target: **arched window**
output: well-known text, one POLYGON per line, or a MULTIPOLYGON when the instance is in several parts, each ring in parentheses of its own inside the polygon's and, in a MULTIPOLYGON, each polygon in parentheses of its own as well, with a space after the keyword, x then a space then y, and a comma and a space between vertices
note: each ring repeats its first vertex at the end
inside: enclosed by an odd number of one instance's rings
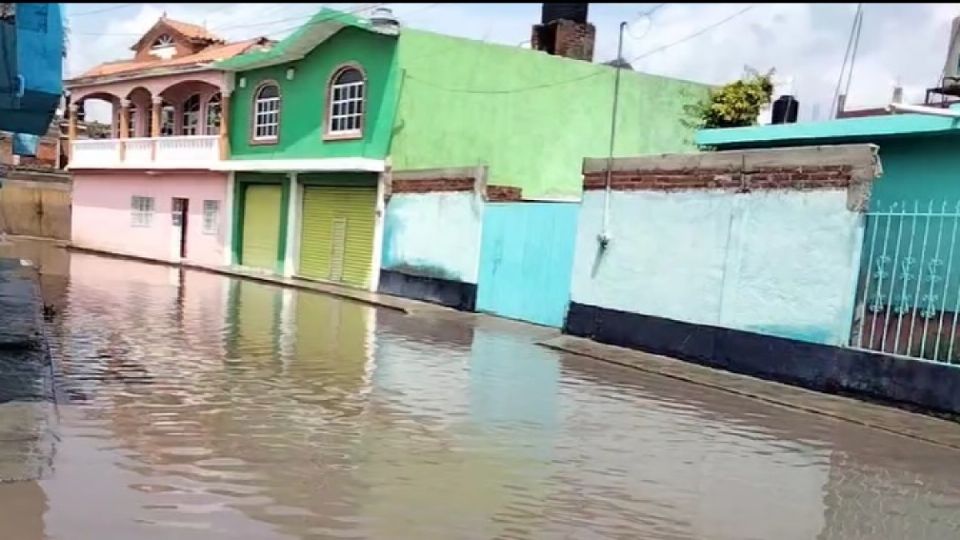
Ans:
POLYGON ((166 34, 162 34, 153 43, 151 48, 156 49, 172 46, 174 43, 174 41, 170 35, 166 34))
POLYGON ((365 77, 362 71, 355 67, 349 66, 339 69, 332 77, 328 91, 328 116, 326 133, 330 136, 340 137, 362 136, 365 89, 365 77))
POLYGON ((175 133, 175 107, 171 104, 164 100, 161 105, 161 117, 160 136, 173 136, 175 133))
POLYGON ((205 133, 207 135, 218 135, 221 121, 222 95, 218 93, 210 97, 206 104, 205 133))
POLYGON ((272 141, 277 139, 279 130, 280 98, 278 86, 272 81, 261 85, 254 94, 254 108, 253 141, 272 141))
POLYGON ((200 110, 200 95, 194 94, 183 103, 182 118, 182 135, 197 135, 199 132, 200 110))

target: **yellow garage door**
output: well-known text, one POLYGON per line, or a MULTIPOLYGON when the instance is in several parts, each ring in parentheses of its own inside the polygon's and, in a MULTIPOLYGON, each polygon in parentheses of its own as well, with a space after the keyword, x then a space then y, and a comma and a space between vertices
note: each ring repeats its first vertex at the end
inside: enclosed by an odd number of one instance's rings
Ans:
POLYGON ((302 213, 299 273, 303 277, 339 282, 365 289, 369 285, 375 223, 376 187, 349 187, 305 186, 302 213))
POLYGON ((250 184, 245 189, 245 201, 243 221, 243 238, 241 256, 241 265, 273 270, 277 267, 279 243, 282 188, 278 185, 250 184))

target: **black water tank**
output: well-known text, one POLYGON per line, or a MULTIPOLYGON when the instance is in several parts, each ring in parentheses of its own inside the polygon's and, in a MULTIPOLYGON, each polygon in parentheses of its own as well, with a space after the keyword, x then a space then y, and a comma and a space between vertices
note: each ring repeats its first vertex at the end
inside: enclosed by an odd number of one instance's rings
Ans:
POLYGON ((773 103, 771 123, 776 124, 795 123, 797 122, 799 103, 792 95, 782 95, 773 103))
POLYGON ((542 3, 541 25, 552 21, 562 19, 580 23, 586 23, 588 15, 588 3, 542 3))

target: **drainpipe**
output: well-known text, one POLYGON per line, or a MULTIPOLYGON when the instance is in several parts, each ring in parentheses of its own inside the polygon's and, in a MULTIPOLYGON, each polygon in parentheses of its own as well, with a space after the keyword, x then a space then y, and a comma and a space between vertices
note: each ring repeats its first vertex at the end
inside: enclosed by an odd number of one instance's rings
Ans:
POLYGON ((601 234, 597 237, 601 250, 606 248, 611 240, 609 233, 609 222, 611 191, 613 157, 615 142, 617 113, 618 111, 619 92, 622 64, 622 57, 623 37, 624 31, 628 23, 624 21, 620 23, 619 32, 615 79, 608 156, 606 166, 606 170, 604 204, 601 234))
POLYGON ((898 112, 922 114, 954 118, 960 118, 960 110, 935 108, 917 105, 913 105, 898 103, 891 103, 885 108, 889 112, 898 112))

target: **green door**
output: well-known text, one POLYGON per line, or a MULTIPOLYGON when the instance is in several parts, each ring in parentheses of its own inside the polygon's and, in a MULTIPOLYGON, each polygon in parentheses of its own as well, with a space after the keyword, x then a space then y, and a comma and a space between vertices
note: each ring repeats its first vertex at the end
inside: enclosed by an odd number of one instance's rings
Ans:
POLYGON ((299 274, 304 277, 339 282, 365 289, 369 285, 375 223, 376 187, 335 187, 305 186, 303 199, 299 274))
POLYGON ((243 238, 241 256, 241 265, 272 270, 277 268, 281 214, 282 187, 278 185, 251 184, 245 187, 245 201, 243 223, 243 238))

